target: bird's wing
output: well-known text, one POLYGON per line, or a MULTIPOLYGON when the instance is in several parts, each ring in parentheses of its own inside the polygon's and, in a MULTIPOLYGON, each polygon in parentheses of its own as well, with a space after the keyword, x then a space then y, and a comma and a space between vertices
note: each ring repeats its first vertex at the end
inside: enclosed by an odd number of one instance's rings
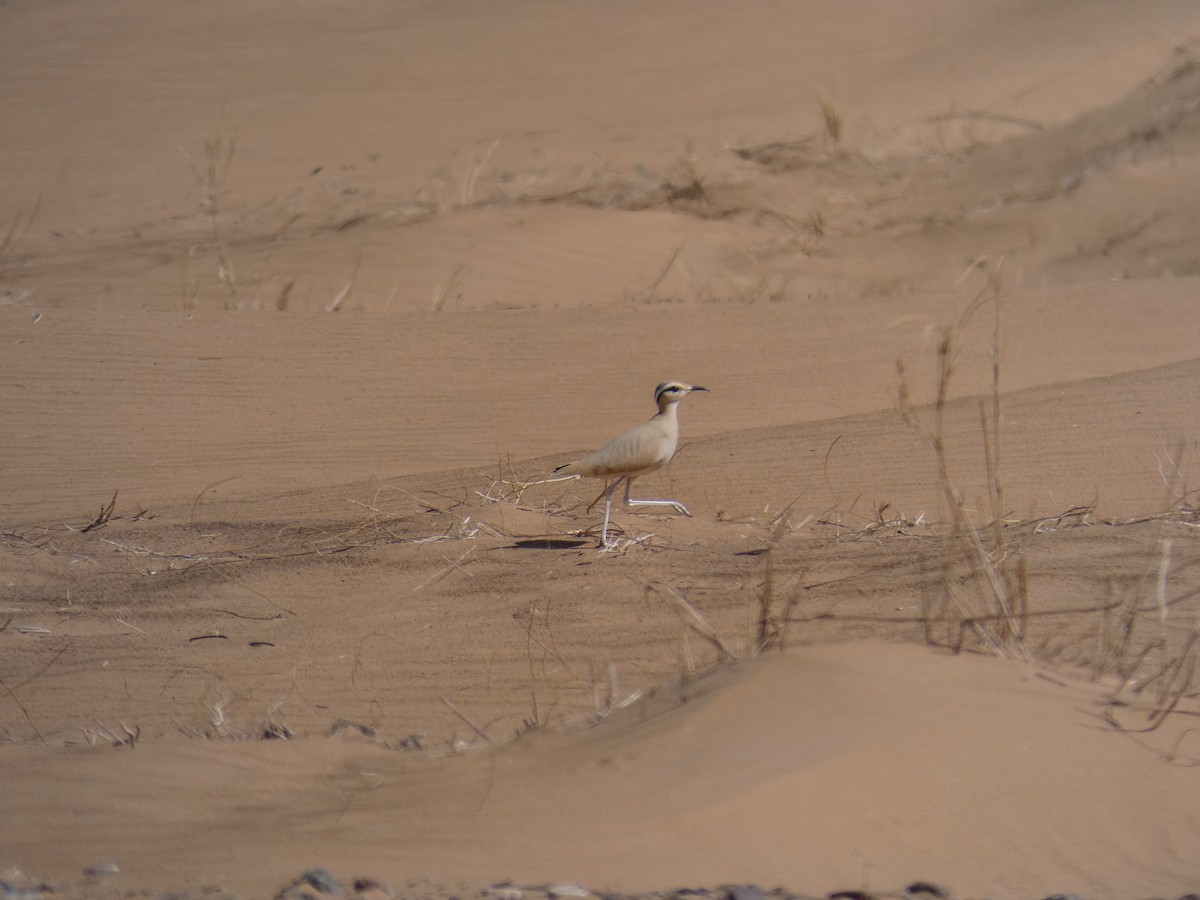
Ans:
POLYGON ((663 465, 669 461, 675 450, 675 442, 671 441, 664 423, 656 419, 651 420, 619 435, 597 450, 577 461, 561 468, 561 474, 576 474, 594 477, 604 477, 650 471, 663 465))

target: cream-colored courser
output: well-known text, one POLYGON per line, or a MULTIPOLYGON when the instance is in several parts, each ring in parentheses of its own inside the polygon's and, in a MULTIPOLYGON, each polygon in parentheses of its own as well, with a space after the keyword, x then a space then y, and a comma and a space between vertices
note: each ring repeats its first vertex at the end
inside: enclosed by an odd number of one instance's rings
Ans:
POLYGON ((649 420, 619 435, 600 448, 578 460, 555 469, 556 474, 613 479, 601 496, 606 501, 601 540, 603 548, 610 549, 615 545, 609 541, 608 534, 613 493, 624 482, 624 503, 630 506, 668 506, 683 515, 691 516, 688 508, 674 500, 630 498, 630 488, 634 479, 663 467, 671 460, 677 449, 679 436, 678 405, 685 396, 694 391, 708 391, 703 387, 676 382, 665 382, 657 386, 654 397, 659 411, 649 420))

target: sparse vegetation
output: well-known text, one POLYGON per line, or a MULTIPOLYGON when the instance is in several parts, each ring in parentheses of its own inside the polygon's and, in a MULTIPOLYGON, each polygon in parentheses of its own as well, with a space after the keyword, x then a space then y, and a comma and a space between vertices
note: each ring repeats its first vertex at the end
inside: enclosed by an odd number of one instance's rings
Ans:
POLYGON ((832 147, 835 154, 840 152, 843 130, 843 119, 837 106, 832 99, 824 97, 820 104, 825 136, 832 147))
MULTIPOLYGON (((235 141, 221 136, 203 142, 203 161, 199 164, 181 147, 183 153, 197 183, 203 191, 202 210, 209 220, 211 235, 210 248, 215 256, 217 264, 217 281, 226 294, 225 309, 235 309, 238 293, 238 284, 229 256, 229 240, 225 232, 222 217, 223 201, 228 189, 227 182, 235 151, 235 141)), ((185 271, 185 309, 190 310, 194 302, 194 290, 190 286, 190 278, 185 271)))
POLYGON ((1031 657, 1024 638, 1028 605, 1026 564, 1022 548, 1005 529, 1001 465, 1001 265, 981 257, 971 268, 984 274, 986 283, 957 321, 936 331, 937 371, 934 402, 926 418, 914 408, 903 362, 897 362, 900 376, 899 408, 907 423, 922 437, 932 452, 950 528, 944 560, 939 595, 928 598, 926 612, 932 625, 926 629, 926 640, 934 640, 933 622, 958 616, 983 645, 996 652, 1027 660, 1031 657), (992 344, 988 351, 992 361, 991 396, 979 404, 981 446, 988 493, 990 523, 976 523, 949 468, 944 419, 957 364, 961 328, 986 305, 992 308, 994 319, 992 344), (958 566, 965 564, 969 572, 964 591, 959 585, 958 566))
POLYGON ((21 239, 28 231, 37 217, 41 203, 40 196, 27 216, 18 211, 6 228, 0 228, 0 282, 7 276, 5 265, 12 257, 21 239))

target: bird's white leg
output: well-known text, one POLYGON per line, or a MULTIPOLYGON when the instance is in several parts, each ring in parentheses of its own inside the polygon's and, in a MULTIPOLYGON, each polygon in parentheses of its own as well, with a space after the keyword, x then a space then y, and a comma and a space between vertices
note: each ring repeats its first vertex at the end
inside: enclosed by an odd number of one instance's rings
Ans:
MULTIPOLYGON (((603 549, 611 549, 615 547, 615 543, 610 542, 608 536, 608 529, 611 518, 612 496, 621 481, 628 481, 628 479, 622 477, 609 486, 604 493, 604 497, 606 502, 604 519, 602 529, 602 538, 601 542, 603 549)), ((626 483, 626 491, 629 487, 626 483)))
POLYGON ((691 513, 683 504, 673 500, 657 499, 638 499, 630 497, 630 490, 633 478, 627 478, 625 487, 624 498, 625 504, 630 506, 634 505, 649 506, 665 506, 670 507, 680 514, 686 516, 690 517, 691 513))
POLYGON ((610 542, 608 536, 608 529, 610 521, 611 508, 612 502, 610 495, 606 502, 605 509, 605 514, 602 529, 601 545, 603 550, 611 549, 616 545, 610 542))

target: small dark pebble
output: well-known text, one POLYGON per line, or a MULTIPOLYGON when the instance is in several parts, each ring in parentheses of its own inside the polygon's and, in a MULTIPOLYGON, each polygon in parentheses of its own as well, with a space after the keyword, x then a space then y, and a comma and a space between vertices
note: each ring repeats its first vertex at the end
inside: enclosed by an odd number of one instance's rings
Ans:
POLYGON ((277 892, 275 900, 297 900, 310 896, 306 888, 311 888, 321 894, 334 894, 341 893, 341 886, 328 870, 317 868, 305 872, 277 892))
POLYGON ((82 872, 88 879, 95 879, 118 874, 120 870, 119 865, 115 862, 111 861, 96 865, 85 867, 82 872))
POLYGON ((591 891, 581 885, 570 882, 561 882, 538 888, 550 900, 570 900, 570 898, 586 898, 592 896, 591 891))
POLYGON ((338 737, 348 731, 356 731, 365 737, 374 738, 377 736, 376 730, 372 727, 368 725, 344 718, 340 718, 334 721, 331 727, 330 734, 331 737, 338 737))
POLYGON ((42 900, 43 893, 54 893, 56 889, 52 886, 44 883, 33 884, 24 886, 17 885, 6 881, 0 881, 0 897, 4 900, 42 900))
POLYGON ((720 889, 724 892, 724 900, 765 900, 766 896, 765 892, 756 885, 733 885, 731 886, 724 886, 720 889))
POLYGON ((353 882, 353 888, 356 893, 364 893, 370 891, 379 891, 390 896, 395 894, 389 887, 374 879, 366 878, 355 878, 353 882))
POLYGON ((923 881, 916 881, 909 885, 905 890, 908 895, 926 894, 943 900, 947 900, 952 895, 946 888, 931 882, 923 881))
POLYGON ((339 892, 341 888, 334 876, 325 869, 313 869, 301 875, 298 881, 307 884, 322 893, 331 894, 339 892))
POLYGON ((510 881, 495 883, 482 892, 480 896, 494 900, 517 900, 524 897, 523 891, 510 881))
POLYGON ((413 733, 403 739, 397 744, 397 748, 401 750, 419 750, 424 749, 422 741, 425 735, 421 733, 413 733))

